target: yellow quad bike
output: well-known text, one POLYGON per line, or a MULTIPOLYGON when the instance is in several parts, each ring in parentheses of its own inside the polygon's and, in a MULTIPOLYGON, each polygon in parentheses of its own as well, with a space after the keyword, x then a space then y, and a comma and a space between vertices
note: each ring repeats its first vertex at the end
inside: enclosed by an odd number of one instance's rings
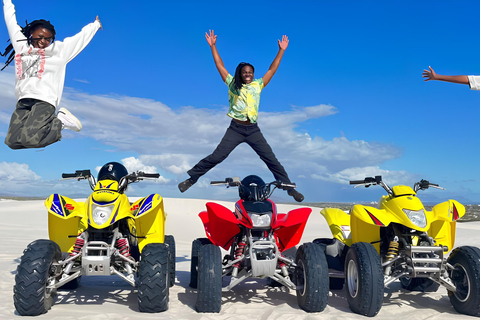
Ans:
POLYGON ((160 312, 168 309, 169 287, 175 283, 175 242, 173 236, 165 235, 165 215, 162 197, 155 193, 131 203, 124 193, 130 183, 137 182, 147 178, 159 178, 159 173, 150 174, 138 171, 130 174, 123 165, 112 161, 103 166, 99 173, 97 182, 89 170, 80 170, 73 174, 62 174, 63 179, 88 180, 93 192, 84 202, 77 202, 67 197, 57 194, 52 195, 44 202, 48 212, 49 240, 35 240, 25 249, 15 276, 14 295, 14 305, 20 315, 34 316, 46 313, 53 303, 57 289, 77 289, 81 276, 102 276, 117 275, 138 290, 138 307, 141 312, 160 312))
POLYGON ((410 186, 399 185, 392 188, 382 181, 382 176, 377 176, 349 182, 357 186, 381 185, 388 194, 381 197, 378 208, 356 204, 348 213, 336 208, 324 208, 321 213, 327 221, 334 239, 315 239, 315 243, 322 245, 325 249, 329 271, 331 289, 341 289, 345 282, 348 304, 353 312, 368 316, 374 316, 379 312, 383 299, 384 287, 397 280, 401 281, 402 287, 408 290, 420 289, 425 291, 428 287, 436 291, 439 285, 445 286, 452 304, 457 312, 469 315, 477 315, 480 310, 480 249, 466 245, 452 250, 455 242, 456 221, 465 214, 465 207, 454 199, 435 205, 431 211, 426 210, 417 196, 417 191, 431 187, 444 189, 425 180, 415 183, 413 190, 410 186))

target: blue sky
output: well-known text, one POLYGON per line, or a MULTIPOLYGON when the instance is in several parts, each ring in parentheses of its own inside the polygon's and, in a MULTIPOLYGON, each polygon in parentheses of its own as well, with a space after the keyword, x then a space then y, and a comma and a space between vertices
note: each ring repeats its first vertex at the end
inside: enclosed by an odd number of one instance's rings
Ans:
MULTIPOLYGON (((42 196, 56 192, 71 196, 86 196, 90 191, 86 182, 58 181, 62 172, 97 168, 109 161, 123 162, 129 170, 157 171, 162 175, 161 181, 132 185, 129 194, 141 196, 155 191, 165 197, 201 198, 234 200, 237 190, 209 186, 209 181, 234 176, 259 175, 268 182, 274 179, 259 157, 246 145, 241 145, 222 163, 208 173, 184 195, 178 191, 177 184, 187 178, 186 170, 215 149, 229 123, 227 90, 216 69, 204 33, 211 28, 218 34, 217 47, 227 69, 232 73, 240 61, 253 63, 258 78, 263 76, 278 51, 277 39, 288 34, 290 43, 276 75, 261 95, 259 125, 277 156, 308 202, 376 201, 383 192, 381 188, 352 188, 347 181, 381 174, 387 183, 411 185, 422 178, 444 186, 446 191, 430 189, 420 195, 426 201, 444 201, 450 197, 465 203, 480 203, 479 136, 480 92, 472 91, 465 85, 422 81, 422 70, 430 65, 440 74, 480 74, 480 46, 476 29, 480 4, 476 1, 273 1, 269 2, 177 1, 42 1, 14 0, 19 22, 41 18, 49 20, 55 25, 58 41, 75 34, 98 14, 103 25, 89 45, 68 65, 62 104, 80 119, 84 127, 80 134, 65 130, 62 141, 40 150, 12 150, 0 143, 0 194, 42 196)), ((4 139, 15 104, 13 65, 0 73, 0 140, 4 139)), ((8 34, 4 23, 0 23, 0 38, 7 44, 8 34)), ((283 191, 276 191, 274 200, 292 201, 283 191)))

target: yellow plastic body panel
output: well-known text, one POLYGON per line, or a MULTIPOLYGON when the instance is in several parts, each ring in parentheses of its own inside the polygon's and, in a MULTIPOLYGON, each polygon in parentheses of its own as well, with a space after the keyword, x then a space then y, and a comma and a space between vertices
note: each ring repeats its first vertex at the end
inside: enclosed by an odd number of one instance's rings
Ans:
POLYGON ((321 209, 321 213, 325 218, 334 238, 338 239, 344 243, 348 246, 352 246, 352 240, 350 234, 350 215, 347 213, 337 208, 326 208, 322 210, 321 209))
POLYGON ((140 199, 131 205, 130 209, 135 219, 135 223, 136 233, 138 237, 140 253, 144 246, 150 243, 163 243, 165 235, 165 228, 166 214, 164 210, 163 198, 157 194, 152 194, 150 196, 140 199))
POLYGON ((84 203, 78 203, 71 199, 57 194, 51 195, 45 202, 48 213, 49 238, 60 246, 62 252, 71 252, 77 236, 84 231, 90 226, 97 229, 104 229, 122 219, 126 219, 129 227, 130 233, 138 238, 138 246, 141 253, 144 246, 150 243, 163 243, 165 238, 165 226, 166 214, 164 210, 163 200, 161 196, 157 194, 151 194, 150 196, 140 199, 131 205, 126 195, 116 192, 111 189, 98 188, 98 183, 96 189, 84 203), (113 207, 111 215, 105 223, 99 224, 95 223, 93 217, 94 209, 98 207, 113 207))
POLYGON ((45 200, 45 205, 48 211, 48 220, 49 238, 60 246, 62 252, 70 252, 76 240, 76 236, 88 227, 87 217, 85 214, 85 207, 84 203, 78 203, 71 199, 57 194, 54 194, 45 200))
POLYGON ((430 225, 428 232, 429 236, 433 237, 437 244, 447 246, 449 251, 453 249, 455 243, 456 229, 456 220, 464 216, 465 212, 465 206, 454 200, 448 200, 448 201, 435 205, 432 210, 432 213, 434 220, 430 225))

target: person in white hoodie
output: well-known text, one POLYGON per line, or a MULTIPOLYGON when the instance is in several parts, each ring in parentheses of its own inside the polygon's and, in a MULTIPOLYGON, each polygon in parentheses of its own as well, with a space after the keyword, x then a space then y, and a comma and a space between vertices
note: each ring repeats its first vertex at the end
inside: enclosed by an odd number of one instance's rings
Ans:
MULTIPOLYGON (((59 108, 57 116, 55 112, 61 100, 65 78, 66 65, 87 46, 95 34, 102 26, 98 17, 91 23, 86 26, 77 34, 62 41, 55 41, 55 30, 48 20, 37 20, 33 21, 23 28, 18 25, 15 13, 15 8, 11 0, 4 0, 4 15, 13 51, 11 58, 15 60, 15 93, 18 100, 15 110, 11 118, 10 125, 4 143, 12 149, 41 148, 61 140, 61 129, 68 129, 78 132, 82 127, 81 122, 65 108, 59 108)), ((4 55, 8 53, 8 47, 4 55)))

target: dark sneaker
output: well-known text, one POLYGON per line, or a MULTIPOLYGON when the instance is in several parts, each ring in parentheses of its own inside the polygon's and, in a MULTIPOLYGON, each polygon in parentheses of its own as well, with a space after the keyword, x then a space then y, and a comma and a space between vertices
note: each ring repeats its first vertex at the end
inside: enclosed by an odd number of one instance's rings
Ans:
POLYGON ((294 189, 290 189, 289 191, 288 189, 288 195, 292 196, 297 202, 302 202, 304 200, 304 196, 301 193, 294 189))
POLYGON ((188 179, 178 184, 178 187, 181 193, 182 193, 188 190, 193 184, 191 180, 189 179, 188 179))

